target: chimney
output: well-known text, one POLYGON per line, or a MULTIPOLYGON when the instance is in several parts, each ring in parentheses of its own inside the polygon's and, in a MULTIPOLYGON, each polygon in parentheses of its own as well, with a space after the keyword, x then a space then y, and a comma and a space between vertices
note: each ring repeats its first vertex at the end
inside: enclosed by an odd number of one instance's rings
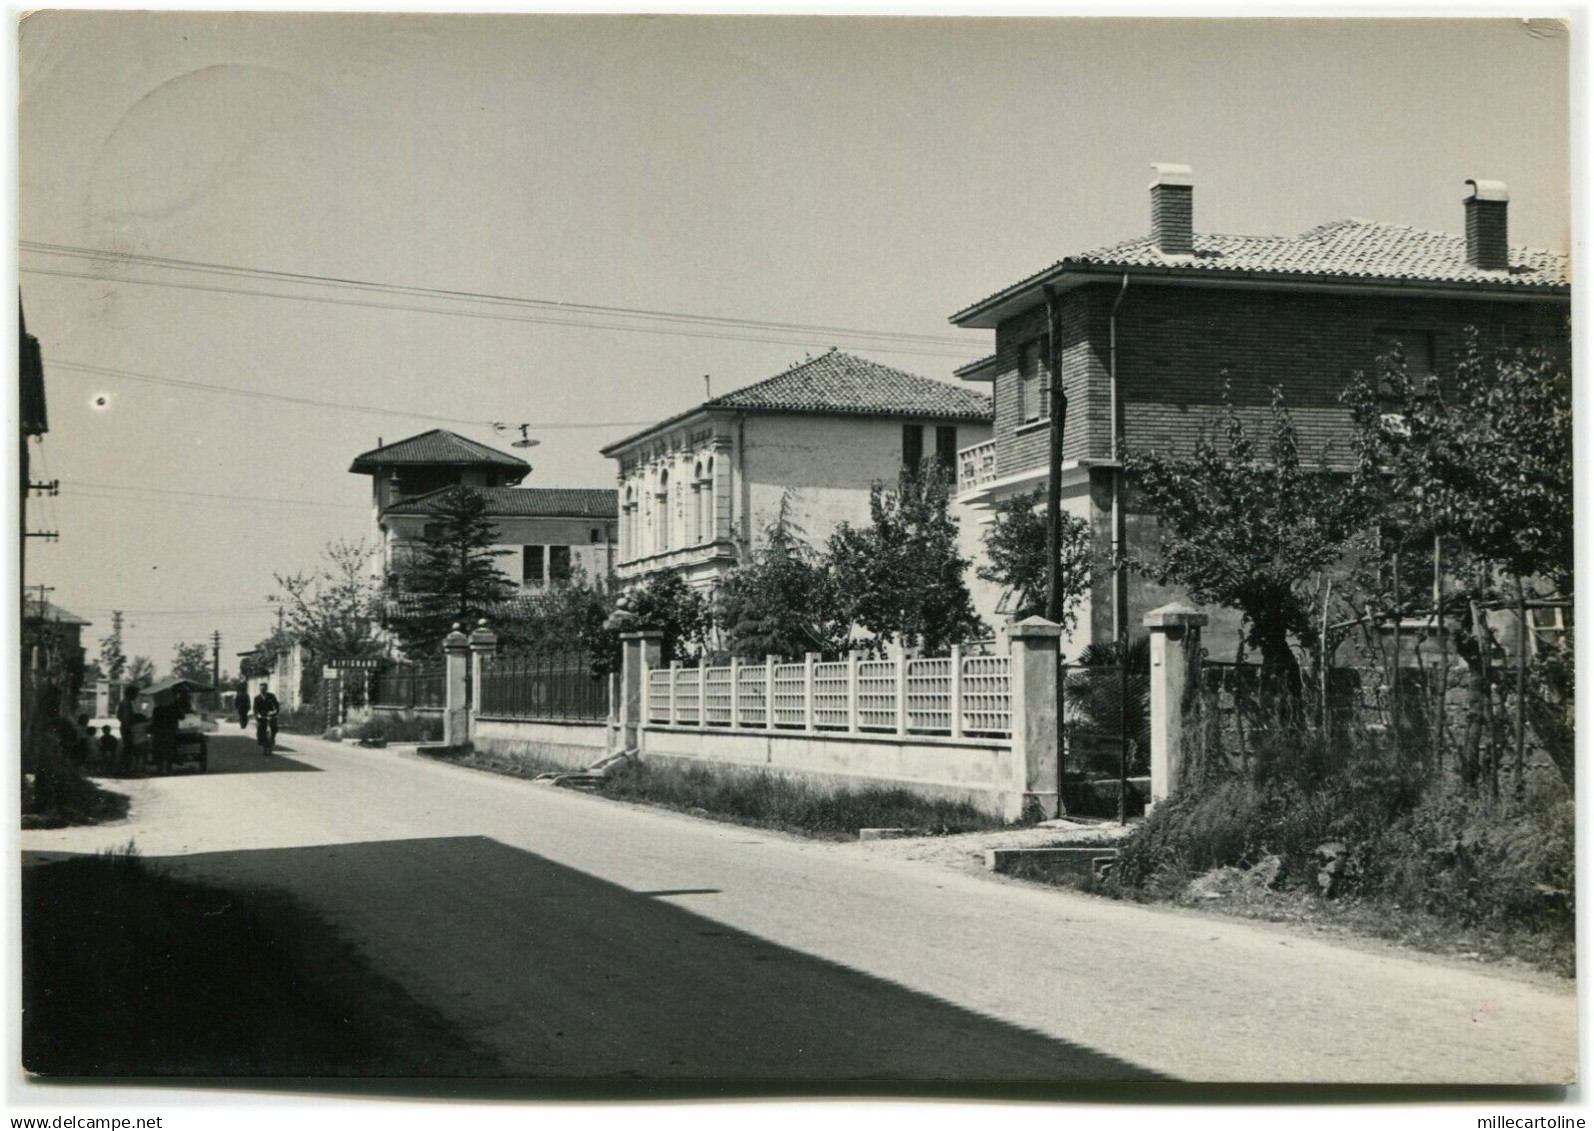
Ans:
POLYGON ((1189 255, 1193 253, 1193 179, 1190 165, 1156 163, 1152 165, 1155 176, 1150 186, 1152 214, 1152 239, 1158 250, 1166 255, 1189 255))
POLYGON ((1488 270, 1506 270, 1509 266, 1507 215, 1509 198, 1507 186, 1503 182, 1490 180, 1467 180, 1473 194, 1464 201, 1467 256, 1469 265, 1488 270))

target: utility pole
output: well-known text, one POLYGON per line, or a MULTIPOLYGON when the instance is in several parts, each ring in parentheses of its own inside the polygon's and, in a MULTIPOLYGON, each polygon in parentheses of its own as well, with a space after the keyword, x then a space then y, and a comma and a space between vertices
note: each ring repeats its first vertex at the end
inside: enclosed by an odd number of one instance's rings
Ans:
POLYGON ((212 684, 215 689, 213 693, 216 700, 216 705, 219 706, 221 692, 219 674, 219 657, 221 642, 220 629, 213 631, 211 638, 212 648, 212 684))

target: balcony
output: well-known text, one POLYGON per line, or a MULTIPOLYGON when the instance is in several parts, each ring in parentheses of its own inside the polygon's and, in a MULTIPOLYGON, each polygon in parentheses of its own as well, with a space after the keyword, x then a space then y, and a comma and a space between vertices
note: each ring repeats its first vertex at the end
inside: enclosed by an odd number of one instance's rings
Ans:
POLYGON ((961 495, 996 479, 996 440, 994 439, 960 449, 958 453, 958 472, 957 491, 961 495))

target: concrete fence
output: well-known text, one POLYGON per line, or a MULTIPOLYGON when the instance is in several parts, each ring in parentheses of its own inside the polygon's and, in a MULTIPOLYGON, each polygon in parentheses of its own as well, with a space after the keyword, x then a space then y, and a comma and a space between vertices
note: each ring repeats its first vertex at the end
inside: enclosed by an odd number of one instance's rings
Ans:
MULTIPOLYGON (((799 777, 825 787, 899 786, 928 797, 964 800, 1007 819, 1059 816, 1059 627, 1037 616, 1009 626, 1007 655, 965 655, 955 648, 949 657, 824 661, 812 654, 796 664, 776 660, 703 667, 661 662, 661 634, 639 631, 623 635, 623 660, 606 720, 506 717, 482 712, 483 671, 496 653, 496 637, 484 623, 468 635, 456 628, 445 641, 444 742, 541 757, 577 768, 617 751, 648 759, 686 761, 799 777)), ((1152 638, 1151 800, 1164 800, 1178 788, 1181 767, 1183 705, 1195 684, 1204 614, 1170 605, 1146 615, 1152 638)))

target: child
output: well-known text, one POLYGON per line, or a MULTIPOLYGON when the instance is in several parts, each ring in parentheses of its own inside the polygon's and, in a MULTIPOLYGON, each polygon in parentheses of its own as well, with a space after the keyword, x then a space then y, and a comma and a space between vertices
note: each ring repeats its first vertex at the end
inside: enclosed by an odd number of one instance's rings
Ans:
POLYGON ((100 734, 97 740, 97 744, 102 762, 108 766, 116 765, 119 743, 108 724, 100 727, 100 734))

